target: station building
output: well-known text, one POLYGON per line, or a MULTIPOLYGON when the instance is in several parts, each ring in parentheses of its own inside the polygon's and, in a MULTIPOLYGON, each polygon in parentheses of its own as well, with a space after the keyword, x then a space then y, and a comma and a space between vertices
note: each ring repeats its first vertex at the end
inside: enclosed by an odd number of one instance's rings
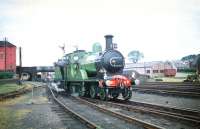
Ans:
POLYGON ((16 46, 7 41, 0 41, 0 72, 3 71, 15 72, 16 70, 16 46))

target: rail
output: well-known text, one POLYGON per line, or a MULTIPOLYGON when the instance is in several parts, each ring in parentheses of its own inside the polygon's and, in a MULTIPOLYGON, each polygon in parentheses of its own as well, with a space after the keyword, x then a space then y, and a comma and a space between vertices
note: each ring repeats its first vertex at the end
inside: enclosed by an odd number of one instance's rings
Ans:
POLYGON ((146 88, 141 87, 141 88, 138 87, 136 88, 137 87, 133 88, 133 91, 142 92, 149 93, 153 93, 164 94, 175 95, 187 97, 198 97, 199 98, 200 97, 200 93, 195 92, 191 92, 190 90, 190 92, 180 91, 173 90, 163 89, 165 90, 161 89, 157 88, 158 89, 154 88, 150 89, 152 87, 146 87, 148 88, 144 87, 146 88))
POLYGON ((75 99, 80 101, 81 102, 91 106, 103 112, 108 113, 111 115, 112 115, 128 122, 132 123, 134 122, 141 125, 146 129, 163 129, 163 128, 153 124, 146 122, 142 120, 140 120, 136 118, 125 115, 121 113, 115 112, 110 110, 97 105, 81 98, 76 97, 72 97, 75 99))
POLYGON ((79 120, 88 127, 92 129, 98 129, 98 126, 92 122, 83 117, 70 109, 64 105, 61 101, 56 98, 53 92, 50 87, 47 88, 50 90, 51 94, 53 97, 53 98, 55 101, 56 102, 67 112, 69 113, 77 119, 79 120))
POLYGON ((145 103, 134 101, 126 101, 118 99, 116 102, 109 102, 107 103, 113 104, 124 107, 129 108, 131 110, 138 110, 143 112, 147 112, 155 114, 169 117, 184 120, 190 122, 192 122, 196 124, 200 125, 200 112, 196 110, 187 108, 183 108, 181 109, 174 107, 167 107, 158 105, 154 105, 149 103, 145 103))
POLYGON ((186 109, 180 109, 165 107, 159 107, 161 106, 147 104, 134 102, 132 104, 128 104, 128 103, 123 104, 124 101, 113 102, 103 101, 100 100, 83 97, 80 97, 83 99, 90 102, 95 103, 106 105, 111 107, 120 108, 129 111, 140 112, 150 114, 154 114, 160 116, 167 117, 171 119, 177 120, 182 120, 184 122, 191 123, 195 125, 196 126, 200 126, 200 112, 192 110, 186 109), (138 106, 136 105, 140 105, 141 106, 138 106), (152 107, 155 106, 155 108, 152 107))

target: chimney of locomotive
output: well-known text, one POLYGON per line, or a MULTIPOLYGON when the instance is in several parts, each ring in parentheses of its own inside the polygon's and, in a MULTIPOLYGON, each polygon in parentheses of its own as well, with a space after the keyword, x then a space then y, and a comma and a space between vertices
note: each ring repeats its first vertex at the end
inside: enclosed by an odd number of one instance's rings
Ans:
POLYGON ((106 43, 106 50, 108 50, 113 49, 113 45, 112 40, 113 36, 111 35, 105 35, 106 43))

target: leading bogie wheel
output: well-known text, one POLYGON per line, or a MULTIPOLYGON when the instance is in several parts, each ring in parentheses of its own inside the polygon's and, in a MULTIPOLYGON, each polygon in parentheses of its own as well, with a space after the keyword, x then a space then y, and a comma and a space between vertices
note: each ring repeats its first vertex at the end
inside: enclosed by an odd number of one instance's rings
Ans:
POLYGON ((125 100, 129 100, 132 96, 132 91, 128 88, 124 88, 124 92, 123 90, 122 95, 124 99, 125 100))
POLYGON ((114 100, 118 98, 119 94, 119 92, 118 91, 114 91, 111 93, 113 100, 114 98, 114 100))

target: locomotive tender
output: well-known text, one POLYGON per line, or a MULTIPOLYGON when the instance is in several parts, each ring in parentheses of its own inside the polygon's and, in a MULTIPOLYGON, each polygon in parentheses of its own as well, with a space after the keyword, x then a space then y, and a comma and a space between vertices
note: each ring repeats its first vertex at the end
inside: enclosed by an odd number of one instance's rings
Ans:
POLYGON ((117 50, 113 49, 113 45, 112 41, 113 35, 106 35, 106 50, 102 52, 98 47, 96 51, 91 52, 87 52, 84 50, 77 50, 72 53, 66 54, 64 57, 64 59, 55 63, 55 81, 60 81, 60 86, 71 93, 78 92, 80 96, 88 96, 92 98, 99 96, 101 100, 106 100, 109 98, 117 99, 121 92, 123 99, 127 100, 131 98, 132 94, 131 80, 122 74, 125 62, 123 55, 117 50))

